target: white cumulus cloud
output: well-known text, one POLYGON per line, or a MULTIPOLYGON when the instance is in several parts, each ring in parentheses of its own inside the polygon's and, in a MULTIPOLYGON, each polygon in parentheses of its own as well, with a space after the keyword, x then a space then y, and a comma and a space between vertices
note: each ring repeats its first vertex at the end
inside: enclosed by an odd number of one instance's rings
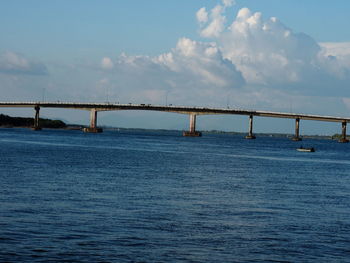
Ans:
MULTIPOLYGON (((233 22, 228 25, 224 24, 226 20, 224 7, 219 5, 212 10, 211 22, 201 32, 201 36, 210 38, 216 42, 225 59, 230 60, 242 74, 247 84, 264 87, 283 89, 294 92, 330 94, 334 92, 334 85, 344 92, 350 92, 346 87, 349 80, 349 60, 345 55, 338 52, 333 56, 329 56, 319 44, 311 37, 303 33, 296 33, 285 25, 275 17, 265 19, 261 12, 253 12, 247 8, 243 8, 239 10, 233 22)), ((332 51, 341 49, 344 50, 344 46, 333 46, 330 44, 324 44, 332 51)))
POLYGON ((223 58, 222 54, 215 43, 207 43, 199 42, 186 38, 180 38, 175 48, 168 52, 155 57, 143 56, 131 56, 123 54, 112 63, 116 66, 112 72, 120 84, 120 94, 134 93, 134 98, 144 97, 146 93, 148 99, 151 94, 157 94, 154 99, 159 99, 160 94, 166 94, 163 92, 171 92, 172 96, 184 102, 197 101, 197 103, 205 101, 209 103, 214 102, 215 93, 219 93, 225 96, 231 89, 235 88, 240 89, 244 84, 244 80, 241 74, 229 60, 223 58), (126 87, 133 87, 132 90, 126 87))
POLYGON ((178 41, 176 48, 172 52, 159 56, 156 62, 162 64, 172 71, 183 74, 189 74, 199 82, 205 85, 212 85, 218 87, 228 87, 232 86, 237 88, 241 87, 244 81, 241 75, 230 61, 223 58, 221 53, 215 43, 207 43, 197 42, 187 38, 183 38, 178 41))
MULTIPOLYGON (((120 96, 132 94, 133 98, 146 98, 155 101, 169 93, 172 98, 176 97, 180 104, 222 104, 230 95, 237 106, 250 107, 267 105, 267 108, 284 108, 288 97, 303 96, 316 96, 350 97, 350 91, 348 85, 350 81, 350 45, 346 44, 323 43, 319 44, 311 37, 303 33, 296 33, 275 17, 265 18, 262 13, 252 11, 248 8, 239 9, 236 16, 231 22, 227 22, 226 11, 236 2, 228 0, 224 0, 209 11, 204 7, 198 10, 196 17, 200 27, 200 35, 210 40, 196 41, 184 37, 178 40, 176 46, 169 52, 152 57, 142 55, 134 56, 123 54, 118 59, 102 58, 101 67, 113 74, 118 86, 120 96)), ((346 100, 338 99, 344 103, 346 100)))
POLYGON ((310 37, 302 33, 296 34, 277 19, 273 17, 265 20, 260 12, 252 13, 248 8, 244 8, 238 11, 236 18, 228 28, 228 30, 222 33, 218 38, 219 45, 221 46, 224 57, 232 61, 243 74, 248 83, 264 85, 276 85, 290 83, 297 83, 303 80, 309 72, 313 73, 318 70, 316 65, 317 61, 317 55, 320 50, 319 45, 310 37))
POLYGON ((235 1, 231 0, 223 0, 222 3, 217 5, 211 10, 209 16, 208 13, 204 7, 200 9, 199 10, 196 15, 197 15, 197 19, 200 23, 201 27, 200 34, 202 37, 211 38, 217 37, 222 33, 225 28, 226 18, 224 15, 226 8, 230 7, 235 4, 235 1))
POLYGON ((208 20, 208 14, 205 7, 204 7, 200 9, 199 9, 196 14, 197 21, 200 23, 206 23, 208 20))

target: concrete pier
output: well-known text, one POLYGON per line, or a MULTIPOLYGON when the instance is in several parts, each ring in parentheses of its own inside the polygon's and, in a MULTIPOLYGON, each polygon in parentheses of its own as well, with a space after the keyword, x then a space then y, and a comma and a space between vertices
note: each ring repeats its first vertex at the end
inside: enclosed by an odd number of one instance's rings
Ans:
POLYGON ((40 116, 40 106, 37 105, 34 107, 35 111, 35 116, 34 121, 33 130, 37 131, 42 129, 39 122, 40 118, 39 120, 40 116))
POLYGON ((347 123, 348 122, 344 121, 342 123, 342 136, 340 140, 338 141, 341 143, 348 143, 349 141, 346 137, 346 129, 347 123))
POLYGON ((102 128, 98 128, 97 125, 97 110, 95 109, 91 109, 90 114, 90 127, 86 128, 83 129, 84 132, 95 133, 101 133, 103 131, 102 128))
POLYGON ((253 115, 250 115, 249 118, 249 130, 248 135, 244 138, 249 139, 256 139, 256 138, 253 134, 253 115))
POLYGON ((300 141, 303 139, 300 136, 299 132, 300 124, 300 120, 301 119, 297 118, 295 120, 295 136, 291 139, 294 141, 300 141))
POLYGON ((231 115, 249 116, 249 132, 246 137, 248 139, 254 139, 255 137, 253 133, 253 116, 262 117, 291 119, 296 121, 295 132, 295 138, 300 140, 299 128, 300 120, 342 123, 342 134, 339 141, 342 142, 348 142, 346 135, 346 127, 347 123, 350 123, 350 117, 340 116, 334 116, 294 113, 279 112, 255 110, 248 110, 233 108, 193 107, 195 106, 182 106, 166 105, 166 106, 147 104, 135 104, 129 103, 125 104, 115 103, 104 103, 68 102, 42 102, 15 101, 11 102, 0 102, 0 109, 4 107, 25 108, 36 109, 34 123, 32 127, 36 130, 40 130, 39 115, 40 108, 70 109, 91 111, 90 126, 83 130, 87 132, 101 132, 102 130, 97 127, 97 111, 116 111, 125 110, 150 111, 167 112, 190 115, 190 130, 183 132, 184 136, 200 136, 201 132, 196 132, 195 127, 195 123, 196 115, 231 115))
POLYGON ((200 137, 202 135, 201 132, 196 131, 196 114, 190 114, 190 129, 189 131, 185 131, 183 132, 183 136, 188 137, 200 137))

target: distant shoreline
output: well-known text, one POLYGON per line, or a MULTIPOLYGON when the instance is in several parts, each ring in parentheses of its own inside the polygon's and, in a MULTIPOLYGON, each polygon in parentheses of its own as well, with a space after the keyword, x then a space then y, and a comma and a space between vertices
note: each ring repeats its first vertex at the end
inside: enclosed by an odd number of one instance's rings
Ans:
MULTIPOLYGON (((1 114, 0 115, 0 127, 7 128, 13 128, 11 127, 18 128, 29 128, 33 127, 34 123, 34 118, 26 117, 12 117, 7 115, 1 114)), ((42 128, 65 128, 68 126, 63 121, 59 120, 54 120, 42 118, 38 119, 42 128)))
MULTIPOLYGON (((0 128, 33 128, 34 119, 25 117, 13 117, 6 115, 0 113, 0 128)), ((67 124, 63 121, 59 120, 46 119, 40 118, 40 125, 42 128, 53 129, 76 130, 81 130, 87 126, 78 124, 67 124)), ((157 129, 135 128, 112 127, 108 126, 101 126, 102 130, 115 131, 126 131, 163 132, 177 132, 181 133, 182 130, 157 129)), ((240 135, 244 137, 247 133, 241 132, 213 130, 200 130, 204 134, 217 134, 240 135)), ((337 134, 332 135, 305 135, 301 136, 302 138, 315 139, 328 139, 335 140, 339 139, 341 135, 337 134)), ((292 138, 294 135, 292 134, 278 133, 254 133, 256 136, 267 137, 292 138)))
MULTIPOLYGON (((106 127, 100 126, 104 129, 102 130, 117 131, 144 131, 153 132, 151 131, 158 132, 177 132, 181 133, 184 131, 180 130, 156 129, 136 128, 126 128, 110 127, 106 127)), ((244 137, 248 133, 242 132, 227 131, 213 130, 200 130, 202 134, 215 134, 236 135, 240 135, 244 137)), ((254 133, 258 138, 258 136, 267 137, 272 137, 289 138, 293 138, 294 136, 293 134, 277 133, 254 133)), ((317 139, 335 139, 334 137, 338 135, 303 135, 302 138, 317 139)))

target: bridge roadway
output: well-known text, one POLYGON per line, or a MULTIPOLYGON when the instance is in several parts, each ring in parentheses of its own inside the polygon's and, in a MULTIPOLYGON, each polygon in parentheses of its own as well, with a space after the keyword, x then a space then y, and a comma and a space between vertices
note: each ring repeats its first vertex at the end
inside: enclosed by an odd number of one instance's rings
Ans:
POLYGON ((170 112, 190 115, 190 130, 184 133, 185 136, 200 136, 200 133, 195 130, 196 118, 197 115, 227 114, 230 115, 244 115, 249 116, 249 131, 247 139, 254 139, 253 130, 253 116, 264 117, 295 119, 295 133, 294 140, 300 140, 299 131, 299 124, 300 120, 309 120, 329 122, 338 122, 342 123, 342 135, 341 142, 347 142, 346 135, 346 126, 350 119, 349 117, 342 117, 328 116, 294 113, 288 113, 268 111, 262 111, 238 109, 224 108, 195 107, 185 106, 175 106, 171 105, 167 106, 161 105, 139 104, 91 103, 59 102, 0 102, 0 107, 23 107, 34 108, 36 112, 34 123, 34 129, 40 129, 39 120, 39 114, 40 108, 57 108, 72 109, 87 110, 91 112, 90 119, 90 127, 84 130, 88 132, 96 132, 103 131, 97 127, 97 111, 104 111, 129 110, 136 110, 170 112))

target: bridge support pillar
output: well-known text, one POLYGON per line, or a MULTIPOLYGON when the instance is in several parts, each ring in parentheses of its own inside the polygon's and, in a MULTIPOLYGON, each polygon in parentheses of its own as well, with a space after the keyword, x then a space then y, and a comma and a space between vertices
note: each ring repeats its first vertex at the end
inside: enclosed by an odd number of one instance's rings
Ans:
POLYGON ((98 128, 97 125, 97 110, 95 109, 91 109, 90 114, 90 127, 86 128, 83 129, 84 132, 95 133, 99 133, 103 131, 102 128, 98 128))
POLYGON ((39 124, 40 117, 39 119, 40 113, 40 106, 36 105, 34 109, 35 109, 35 115, 33 129, 34 130, 36 131, 41 130, 40 123, 39 124))
POLYGON ((349 141, 346 137, 346 129, 347 123, 348 122, 344 121, 342 123, 342 135, 340 140, 338 141, 341 143, 348 143, 349 141))
POLYGON ((249 130, 248 135, 244 138, 249 139, 256 139, 256 138, 253 134, 253 115, 250 115, 249 118, 249 130))
POLYGON ((298 118, 296 118, 295 123, 295 136, 291 139, 294 141, 300 141, 303 139, 300 136, 299 131, 300 123, 300 119, 298 118))
POLYGON ((183 136, 190 137, 200 137, 202 135, 201 132, 196 131, 196 114, 190 114, 190 129, 189 131, 185 131, 183 132, 183 136))

